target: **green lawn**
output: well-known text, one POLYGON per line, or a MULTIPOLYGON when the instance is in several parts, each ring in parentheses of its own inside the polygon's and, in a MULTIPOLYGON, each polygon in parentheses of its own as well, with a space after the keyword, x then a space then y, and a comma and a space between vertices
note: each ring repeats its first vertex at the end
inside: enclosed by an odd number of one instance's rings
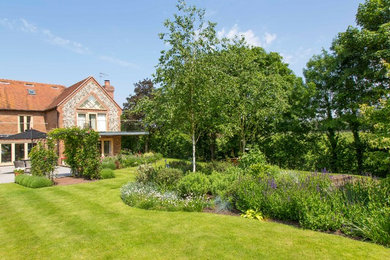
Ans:
POLYGON ((255 221, 237 217, 200 213, 148 211, 129 207, 121 201, 119 190, 124 183, 134 179, 135 168, 116 170, 117 178, 89 183, 67 186, 60 186, 37 189, 26 188, 15 184, 0 184, 0 259, 80 259, 155 258, 164 259, 177 258, 210 259, 223 258, 242 259, 265 258, 309 258, 390 259, 390 249, 375 244, 357 241, 339 236, 304 230, 281 224, 255 221))

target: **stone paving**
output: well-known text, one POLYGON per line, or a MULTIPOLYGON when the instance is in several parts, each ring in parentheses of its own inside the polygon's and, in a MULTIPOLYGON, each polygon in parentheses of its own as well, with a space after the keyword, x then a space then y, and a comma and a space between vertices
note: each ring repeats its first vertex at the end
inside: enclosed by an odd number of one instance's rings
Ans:
MULTIPOLYGON (((14 168, 14 166, 0 166, 0 183, 13 183, 15 177, 13 172, 14 168)), ((57 166, 59 167, 56 167, 55 174, 57 178, 71 176, 70 169, 71 168, 61 166, 57 166)))

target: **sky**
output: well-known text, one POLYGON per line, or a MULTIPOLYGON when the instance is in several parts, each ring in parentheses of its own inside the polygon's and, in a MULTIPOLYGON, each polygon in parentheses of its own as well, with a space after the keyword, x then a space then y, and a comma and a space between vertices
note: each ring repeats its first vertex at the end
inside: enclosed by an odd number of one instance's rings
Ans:
MULTIPOLYGON (((69 86, 91 75, 101 83, 107 78, 115 88, 115 99, 121 107, 127 96, 133 93, 135 83, 145 78, 151 78, 159 59, 161 50, 165 48, 164 43, 159 39, 158 34, 166 31, 163 25, 164 20, 171 18, 176 11, 176 0, 134 0, 130 1, 70 0, 65 1, 55 0, 0 0, 0 78, 46 83, 58 84, 69 86)), ((302 76, 302 71, 310 57, 321 52, 322 48, 328 49, 338 32, 345 31, 349 25, 355 25, 355 16, 359 3, 364 2, 357 0, 238 0, 188 0, 187 3, 206 9, 206 19, 217 23, 218 35, 229 37, 236 35, 244 35, 249 44, 262 47, 266 50, 280 53, 296 75, 302 76)))

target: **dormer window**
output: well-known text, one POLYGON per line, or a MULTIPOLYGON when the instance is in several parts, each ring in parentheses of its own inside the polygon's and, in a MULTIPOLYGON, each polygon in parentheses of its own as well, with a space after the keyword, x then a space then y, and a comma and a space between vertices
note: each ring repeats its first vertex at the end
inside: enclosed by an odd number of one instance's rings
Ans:
POLYGON ((36 94, 35 90, 29 89, 28 90, 28 94, 31 95, 35 95, 36 94))
POLYGON ((28 87, 34 87, 34 84, 28 83, 23 84, 28 87))

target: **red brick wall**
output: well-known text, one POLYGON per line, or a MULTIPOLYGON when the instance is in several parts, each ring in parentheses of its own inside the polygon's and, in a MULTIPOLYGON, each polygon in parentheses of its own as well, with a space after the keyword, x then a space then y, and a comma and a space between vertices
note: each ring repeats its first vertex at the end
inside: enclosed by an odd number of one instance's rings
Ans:
POLYGON ((57 110, 52 110, 47 112, 46 113, 46 121, 47 125, 46 126, 47 131, 49 131, 53 129, 58 127, 57 114, 57 110))
POLYGON ((120 153, 121 149, 121 136, 114 136, 113 139, 113 145, 114 147, 113 152, 115 156, 117 154, 120 153))
POLYGON ((17 134, 19 129, 19 124, 18 126, 19 121, 18 116, 21 115, 28 115, 32 116, 32 127, 37 130, 43 132, 47 132, 46 124, 45 119, 45 113, 43 112, 34 112, 14 111, 0 111, 0 134, 17 134))

